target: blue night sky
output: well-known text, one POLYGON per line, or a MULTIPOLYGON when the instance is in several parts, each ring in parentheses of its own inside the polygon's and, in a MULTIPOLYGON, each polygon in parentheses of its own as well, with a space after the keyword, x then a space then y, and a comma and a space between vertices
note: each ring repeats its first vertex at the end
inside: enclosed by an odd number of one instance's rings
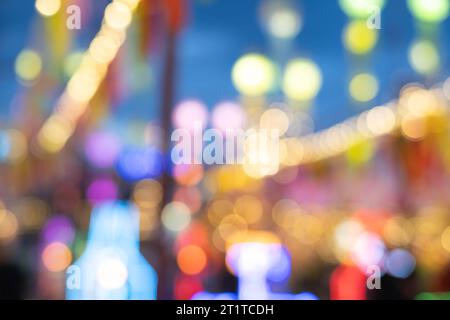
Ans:
MULTIPOLYGON (((291 45, 286 58, 304 56, 314 60, 322 69, 324 82, 322 89, 315 103, 312 113, 318 129, 327 127, 371 106, 385 102, 395 97, 400 87, 407 82, 422 80, 408 67, 407 50, 418 31, 404 1, 390 0, 384 10, 379 43, 374 53, 363 61, 357 62, 347 54, 342 45, 341 35, 347 19, 335 0, 298 0, 303 12, 304 22, 302 31, 291 45), (377 75, 381 85, 380 95, 369 105, 359 106, 352 103, 347 93, 348 80, 356 65, 377 75)), ((235 99, 238 95, 231 82, 230 74, 233 64, 242 54, 250 52, 261 52, 272 58, 277 57, 277 47, 262 30, 258 12, 261 0, 200 0, 190 2, 189 23, 181 35, 178 50, 177 101, 186 98, 197 98, 203 100, 210 108, 219 101, 235 99)), ((24 88, 17 82, 14 72, 14 61, 18 53, 26 46, 44 36, 35 32, 36 21, 42 18, 34 11, 34 0, 1 0, 0 6, 0 123, 6 127, 12 110, 14 96, 24 88)), ((159 97, 158 72, 162 59, 150 57, 149 67, 152 71, 152 86, 127 97, 114 110, 119 117, 122 113, 132 117, 142 117, 142 111, 148 119, 156 118, 159 97)), ((77 36, 77 47, 84 48, 98 29, 102 10, 107 0, 96 1, 92 21, 77 36)), ((444 33, 450 31, 450 18, 440 28, 440 41, 442 61, 441 74, 429 84, 449 76, 450 63, 448 51, 450 44, 444 33)), ((272 99, 278 98, 276 92, 272 99)))

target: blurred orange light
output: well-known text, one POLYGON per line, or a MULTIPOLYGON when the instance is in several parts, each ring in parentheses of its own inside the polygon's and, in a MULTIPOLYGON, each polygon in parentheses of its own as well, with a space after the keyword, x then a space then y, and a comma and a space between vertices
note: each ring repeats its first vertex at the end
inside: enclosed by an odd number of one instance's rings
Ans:
POLYGON ((190 275, 194 275, 199 273, 203 271, 206 266, 207 260, 206 254, 200 247, 193 245, 188 245, 180 250, 177 256, 177 262, 180 269, 183 272, 190 275))
POLYGON ((42 254, 42 261, 44 265, 49 271, 54 272, 60 272, 66 269, 70 264, 72 260, 72 256, 71 252, 68 247, 64 244, 59 242, 53 242, 47 246, 44 250, 42 254))

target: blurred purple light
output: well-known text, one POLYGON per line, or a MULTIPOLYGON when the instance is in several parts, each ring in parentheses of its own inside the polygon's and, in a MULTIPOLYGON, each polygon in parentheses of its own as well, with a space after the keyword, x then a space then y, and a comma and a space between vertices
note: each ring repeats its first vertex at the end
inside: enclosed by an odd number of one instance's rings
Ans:
POLYGON ((100 178, 93 181, 89 186, 87 192, 87 198, 91 204, 96 205, 106 201, 113 200, 117 199, 118 191, 117 185, 112 179, 106 178, 100 178))
POLYGON ((68 218, 64 216, 59 215, 53 217, 49 219, 42 232, 42 238, 44 243, 47 244, 53 242, 61 242, 69 246, 73 241, 75 236, 75 232, 74 227, 72 223, 68 218))
POLYGON ((93 165, 99 168, 107 168, 113 166, 116 160, 121 148, 120 143, 118 139, 115 135, 109 133, 103 132, 99 132, 90 134, 86 140, 85 149, 85 154, 89 162, 93 165))

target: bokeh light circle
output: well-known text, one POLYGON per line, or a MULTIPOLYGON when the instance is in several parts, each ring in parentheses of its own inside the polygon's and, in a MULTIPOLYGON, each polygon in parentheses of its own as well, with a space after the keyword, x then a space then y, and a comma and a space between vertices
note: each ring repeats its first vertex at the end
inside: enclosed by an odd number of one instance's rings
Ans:
POLYGON ((374 99, 378 93, 379 89, 379 84, 377 79, 372 75, 368 73, 362 73, 353 77, 350 82, 349 89, 350 94, 353 99, 359 102, 366 102, 370 101, 374 99))
POLYGON ((40 55, 36 52, 32 50, 26 49, 21 51, 17 58, 15 62, 15 71, 18 77, 23 81, 29 82, 34 80, 38 77, 41 72, 42 68, 42 61, 40 55))
POLYGON ((434 74, 439 68, 440 60, 440 56, 438 50, 434 44, 430 41, 426 40, 420 40, 415 42, 414 42, 410 49, 408 54, 409 62, 411 66, 414 70, 420 74, 429 75, 434 74))
POLYGON ((97 269, 97 274, 96 272, 97 279, 101 287, 111 290, 121 288, 126 282, 128 278, 128 272, 127 268, 124 263, 120 260, 116 258, 107 258, 101 262, 97 269))
POLYGON ((441 22, 446 19, 449 15, 450 9, 450 2, 447 0, 407 0, 408 7, 414 16, 418 19, 425 22, 437 23, 441 22))
POLYGON ((245 125, 246 121, 246 117, 244 111, 240 105, 233 102, 222 102, 215 106, 212 113, 212 122, 213 128, 221 130, 222 132, 226 132, 228 130, 232 130, 243 129, 245 125))
POLYGON ((389 274, 395 277, 404 279, 411 275, 414 270, 416 265, 416 261, 413 255, 406 250, 402 249, 395 249, 390 252, 386 258, 385 263, 386 269, 389 274))
POLYGON ((96 132, 89 135, 86 140, 85 145, 85 154, 88 161, 93 165, 99 168, 107 168, 113 166, 119 154, 121 149, 121 145, 118 137, 111 133, 103 132, 96 132))
POLYGON ((251 96, 260 96, 269 92, 273 87, 275 83, 275 73, 276 75, 275 67, 271 61, 265 56, 260 54, 252 53, 243 56, 237 60, 232 70, 232 80, 235 87, 241 94, 251 96))
POLYGON ((207 262, 207 257, 203 249, 198 246, 194 245, 189 245, 184 247, 178 252, 177 257, 177 262, 179 267, 182 272, 189 275, 193 275, 198 274, 203 271, 206 266, 207 262))
POLYGON ((202 129, 206 127, 208 119, 208 112, 207 108, 201 101, 197 100, 186 100, 179 103, 175 108, 172 117, 172 122, 175 128, 181 128, 191 130, 198 129, 202 129))
POLYGON ((302 18, 298 9, 291 1, 266 1, 263 7, 263 23, 268 33, 275 38, 282 39, 293 39, 300 33, 303 23, 302 18))
POLYGON ((361 55, 369 53, 374 48, 377 43, 378 39, 378 31, 374 29, 369 29, 364 21, 360 20, 357 20, 350 22, 344 30, 343 36, 343 40, 344 44, 348 51, 355 54, 361 55))
POLYGON ((279 137, 285 134, 289 128, 289 119, 286 113, 278 108, 273 108, 266 111, 261 115, 260 120, 260 128, 267 130, 276 130, 279 137))
POLYGON ((173 201, 165 206, 162 212, 161 219, 164 227, 170 231, 175 232, 179 232, 187 228, 191 221, 191 213, 189 209, 185 204, 181 202, 173 201))
POLYGON ((116 165, 117 171, 122 178, 128 181, 136 181, 141 179, 158 177, 161 173, 163 169, 162 156, 160 152, 155 148, 143 148, 129 147, 120 152, 116 165))
POLYGON ((52 242, 46 246, 42 253, 42 261, 44 265, 49 271, 54 272, 60 272, 65 270, 70 264, 72 260, 72 255, 70 250, 67 245, 61 242, 52 242))
POLYGON ((306 59, 295 59, 288 64, 285 71, 283 79, 283 92, 291 99, 301 101, 305 101, 312 100, 318 93, 322 85, 322 74, 318 66, 313 61, 306 59))
POLYGON ((61 0, 36 0, 35 5, 36 9, 41 15, 46 16, 51 16, 57 13, 59 10, 61 6, 61 0))
POLYGON ((366 18, 372 14, 373 14, 375 9, 381 10, 385 4, 385 0, 339 0, 339 4, 341 8, 349 17, 356 18, 366 18))

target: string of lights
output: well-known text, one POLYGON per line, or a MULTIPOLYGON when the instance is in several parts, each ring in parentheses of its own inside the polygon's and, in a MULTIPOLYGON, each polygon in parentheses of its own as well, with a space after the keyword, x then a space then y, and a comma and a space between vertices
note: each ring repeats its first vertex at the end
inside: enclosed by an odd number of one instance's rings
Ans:
MULTIPOLYGON (((126 31, 132 20, 132 15, 133 11, 138 5, 140 0, 114 0, 105 8, 103 21, 100 30, 91 42, 89 47, 84 54, 79 67, 74 73, 68 82, 64 91, 59 99, 53 112, 45 122, 37 135, 38 146, 44 151, 51 153, 56 153, 62 149, 75 130, 78 119, 84 114, 89 105, 89 101, 93 98, 106 74, 109 66, 115 57, 119 49, 124 42, 126 37, 126 31)), ((46 12, 44 7, 40 12, 46 12)))

